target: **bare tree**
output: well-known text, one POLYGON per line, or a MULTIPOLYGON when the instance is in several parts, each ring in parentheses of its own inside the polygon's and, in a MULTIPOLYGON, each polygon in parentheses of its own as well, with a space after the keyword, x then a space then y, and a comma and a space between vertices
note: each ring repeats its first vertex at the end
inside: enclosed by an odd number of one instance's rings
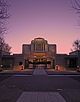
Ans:
POLYGON ((4 39, 0 37, 0 52, 6 52, 6 53, 10 52, 11 46, 10 48, 9 44, 6 43, 4 39))
POLYGON ((9 18, 8 12, 8 8, 7 1, 5 0, 0 0, 0 35, 1 37, 4 33, 5 29, 4 25, 6 24, 4 24, 7 18, 9 18))
POLYGON ((8 9, 7 0, 0 0, 0 54, 2 54, 2 51, 6 52, 10 52, 11 47, 5 42, 4 35, 6 30, 5 27, 5 22, 7 19, 8 17, 9 19, 8 9))
POLYGON ((70 50, 75 51, 80 51, 80 40, 76 40, 74 41, 72 47, 73 45, 73 49, 70 50))
POLYGON ((5 0, 0 0, 0 19, 4 19, 9 17, 8 12, 8 8, 7 1, 5 0))
POLYGON ((72 9, 73 7, 76 11, 76 13, 80 13, 80 0, 72 0, 72 9))

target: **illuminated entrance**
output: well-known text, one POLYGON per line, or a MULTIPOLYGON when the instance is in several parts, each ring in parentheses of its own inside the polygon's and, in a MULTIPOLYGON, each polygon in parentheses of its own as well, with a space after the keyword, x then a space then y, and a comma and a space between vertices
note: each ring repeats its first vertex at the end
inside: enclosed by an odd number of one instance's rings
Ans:
POLYGON ((50 68, 51 64, 51 62, 49 61, 44 61, 46 62, 42 61, 41 62, 37 61, 32 61, 34 62, 29 61, 29 68, 43 68, 41 67, 46 68, 50 68))
POLYGON ((37 68, 35 67, 39 68, 44 67, 45 68, 50 67, 51 63, 51 61, 47 60, 47 53, 33 53, 32 56, 33 56, 33 60, 29 61, 29 64, 32 64, 33 68, 37 68))

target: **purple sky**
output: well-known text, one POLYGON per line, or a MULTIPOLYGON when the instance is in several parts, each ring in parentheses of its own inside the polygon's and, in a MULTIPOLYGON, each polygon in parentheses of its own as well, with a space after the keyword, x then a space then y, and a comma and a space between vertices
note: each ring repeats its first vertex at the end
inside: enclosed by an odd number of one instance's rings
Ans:
POLYGON ((46 39, 50 43, 57 44, 57 52, 60 53, 68 53, 72 47, 72 44, 74 40, 79 39, 80 31, 80 27, 78 25, 79 20, 78 15, 76 15, 74 10, 71 7, 70 0, 10 0, 10 14, 11 16, 9 20, 8 29, 8 33, 6 37, 6 41, 12 46, 12 52, 15 53, 20 53, 22 50, 22 44, 26 43, 30 43, 32 39, 34 39, 36 37, 42 37, 46 39))

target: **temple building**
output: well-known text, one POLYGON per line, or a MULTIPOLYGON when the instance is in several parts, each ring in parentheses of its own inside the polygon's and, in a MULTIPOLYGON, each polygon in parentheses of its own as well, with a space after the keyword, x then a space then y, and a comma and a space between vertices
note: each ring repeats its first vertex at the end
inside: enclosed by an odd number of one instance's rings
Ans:
POLYGON ((30 42, 32 43, 30 44, 23 44, 22 49, 22 53, 24 56, 25 61, 29 61, 29 65, 32 65, 30 66, 34 65, 33 66, 43 64, 46 64, 44 65, 48 67, 55 66, 55 62, 54 64, 55 60, 56 52, 56 44, 48 44, 47 40, 46 40, 43 38, 36 38, 30 42))
POLYGON ((76 66, 80 66, 80 51, 74 51, 69 53, 69 55, 67 54, 61 54, 57 53, 57 49, 56 44, 49 44, 48 41, 43 38, 37 37, 39 38, 34 38, 31 42, 30 44, 23 44, 22 47, 22 53, 20 54, 15 54, 11 55, 7 54, 3 54, 0 58, 1 62, 0 60, 1 63, 0 64, 3 65, 3 68, 13 68, 14 66, 18 66, 20 62, 22 62, 26 70, 26 68, 34 68, 42 66, 45 68, 54 68, 54 70, 56 66, 63 67, 68 68, 66 69, 71 68, 69 69, 74 68, 74 69, 78 67, 76 66))

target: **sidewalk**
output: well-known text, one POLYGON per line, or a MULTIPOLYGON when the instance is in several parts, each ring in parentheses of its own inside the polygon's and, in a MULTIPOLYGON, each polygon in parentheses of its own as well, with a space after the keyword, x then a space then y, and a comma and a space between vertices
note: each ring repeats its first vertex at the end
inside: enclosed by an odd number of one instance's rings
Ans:
POLYGON ((44 68, 36 68, 33 73, 33 75, 47 75, 47 74, 44 68))

